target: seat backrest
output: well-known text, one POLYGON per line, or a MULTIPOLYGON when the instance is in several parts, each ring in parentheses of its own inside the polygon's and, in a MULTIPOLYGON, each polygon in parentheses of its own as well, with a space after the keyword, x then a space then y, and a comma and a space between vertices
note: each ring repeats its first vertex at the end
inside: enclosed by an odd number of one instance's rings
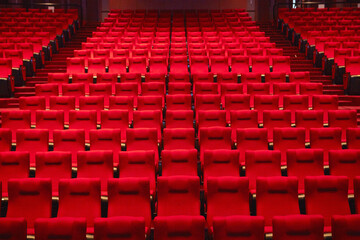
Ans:
POLYGON ((44 96, 33 96, 31 97, 20 97, 19 100, 19 108, 22 110, 45 110, 46 108, 46 100, 44 96))
POLYGON ((151 208, 149 198, 150 200, 150 184, 148 179, 144 178, 122 178, 118 179, 110 179, 108 182, 108 194, 109 198, 108 203, 108 217, 112 218, 118 216, 140 217, 144 218, 146 227, 150 227, 151 221, 151 208))
POLYGON ((50 179, 44 179, 24 178, 22 179, 13 179, 8 181, 8 193, 9 198, 8 202, 7 217, 24 217, 27 223, 28 230, 34 227, 34 223, 37 218, 50 218, 52 209, 52 196, 51 183, 50 179))
POLYGON ((19 239, 26 239, 27 233, 27 223, 25 219, 21 217, 17 218, 19 217, 13 218, 7 217, 5 218, 1 218, 0 221, 0 225, 2 226, 0 230, 0 235, 4 236, 8 239, 12 240, 19 239))
POLYGON ((145 151, 141 150, 135 151, 128 151, 124 152, 124 151, 118 153, 119 155, 119 178, 129 178, 129 177, 133 178, 144 177, 149 179, 150 185, 150 192, 152 195, 155 191, 155 168, 156 164, 155 159, 155 152, 150 150, 145 151))
POLYGON ((249 209, 248 198, 249 200, 249 183, 247 178, 233 177, 223 177, 219 178, 213 177, 209 177, 207 185, 208 189, 207 194, 207 222, 211 227, 213 222, 214 217, 221 217, 237 215, 249 215, 250 210, 249 209))
POLYGON ((73 96, 60 96, 62 97, 54 96, 50 96, 50 109, 53 110, 65 110, 63 111, 75 110, 75 97, 73 96))
POLYGON ((101 217, 101 184, 99 179, 90 179, 78 178, 76 179, 61 179, 59 183, 59 200, 58 217, 79 217, 86 218, 87 226, 91 228, 93 227, 94 219, 101 217))
POLYGON ((60 130, 64 129, 64 111, 60 110, 37 110, 36 113, 36 128, 39 129, 47 129, 51 131, 55 129, 60 129, 60 130))
POLYGON ((287 176, 293 176, 298 178, 299 186, 299 193, 304 193, 304 180, 306 176, 319 176, 324 175, 324 171, 323 150, 319 149, 290 149, 286 151, 287 171, 287 176))
POLYGON ((30 157, 29 152, 12 152, 8 151, 10 152, 1 152, 0 155, 0 180, 2 184, 2 195, 3 197, 7 197, 8 193, 8 180, 11 179, 21 178, 25 178, 29 177, 30 159, 30 157))
POLYGON ((161 176, 171 176, 182 175, 197 176, 197 149, 177 149, 175 150, 164 150, 161 152, 162 156, 162 172, 161 176))
POLYGON ((164 144, 164 150, 187 149, 194 149, 195 145, 195 130, 192 128, 166 128, 163 130, 164 144))
POLYGON ((272 226, 272 219, 274 216, 278 216, 300 214, 298 199, 298 183, 297 178, 293 177, 273 177, 269 178, 263 177, 259 177, 256 181, 256 207, 258 216, 264 216, 265 220, 265 226, 272 226))
POLYGON ((67 239, 73 240, 77 239, 82 240, 86 240, 86 219, 84 218, 40 218, 35 221, 35 235, 37 239, 41 239, 48 240, 53 239, 54 236, 60 236, 67 239))
POLYGON ((246 175, 249 179, 249 183, 250 189, 253 193, 256 189, 256 179, 259 177, 270 177, 281 176, 281 155, 280 151, 276 150, 272 151, 266 150, 254 150, 250 151, 245 151, 245 161, 246 175))
POLYGON ((253 240, 262 239, 264 238, 264 218, 261 216, 247 216, 233 215, 235 216, 219 217, 214 217, 213 222, 213 229, 214 239, 230 240, 235 238, 232 236, 237 236, 241 239, 253 240))
POLYGON ((348 240, 354 240, 359 237, 360 234, 358 230, 358 226, 360 223, 360 219, 359 215, 347 215, 345 216, 337 215, 332 217, 332 225, 331 223, 332 229, 332 239, 335 240, 347 239, 348 240))
POLYGON ((213 177, 221 177, 228 176, 239 177, 239 152, 232 150, 205 150, 204 153, 204 189, 207 190, 207 182, 208 178, 213 177))
POLYGON ((101 182, 101 189, 103 193, 107 194, 107 183, 108 179, 112 179, 114 175, 113 170, 114 163, 113 162, 113 151, 109 150, 94 150, 90 151, 81 151, 77 152, 77 178, 99 178, 101 182))
POLYGON ((96 110, 84 110, 78 111, 74 110, 70 110, 69 115, 69 129, 83 129, 86 131, 97 128, 97 114, 96 110))
POLYGON ((354 189, 353 184, 354 179, 358 174, 358 172, 360 168, 360 161, 359 163, 360 152, 359 150, 351 149, 348 149, 344 150, 330 150, 329 153, 329 161, 330 175, 337 176, 347 176, 349 180, 349 191, 350 195, 352 193, 354 189))
POLYGON ((158 216, 169 216, 182 215, 199 216, 200 212, 200 182, 198 176, 174 176, 170 177, 159 177, 158 180, 157 192, 158 200, 158 216))
POLYGON ((347 196, 348 194, 348 178, 343 176, 309 176, 305 178, 305 205, 307 214, 319 214, 323 216, 325 221, 325 226, 331 226, 331 217, 334 215, 346 215, 350 214, 350 209, 347 196))
POLYGON ((192 128, 194 127, 193 118, 194 114, 192 110, 167 110, 166 113, 166 128, 192 128))
POLYGON ((154 237, 158 240, 169 240, 183 238, 181 239, 192 240, 204 239, 205 235, 205 220, 203 216, 169 216, 165 217, 161 216, 157 216, 154 221, 154 237))
POLYGON ((289 240, 296 239, 294 240, 302 239, 306 234, 306 239, 313 240, 320 240, 324 239, 324 219, 319 215, 310 215, 312 216, 304 215, 295 215, 291 216, 275 216, 273 219, 273 229, 274 239, 283 240, 289 240))
POLYGON ((113 236, 131 236, 131 239, 140 240, 144 238, 145 232, 145 223, 143 217, 115 217, 113 218, 99 218, 95 220, 94 225, 94 239, 109 240, 113 239, 112 235, 113 236))

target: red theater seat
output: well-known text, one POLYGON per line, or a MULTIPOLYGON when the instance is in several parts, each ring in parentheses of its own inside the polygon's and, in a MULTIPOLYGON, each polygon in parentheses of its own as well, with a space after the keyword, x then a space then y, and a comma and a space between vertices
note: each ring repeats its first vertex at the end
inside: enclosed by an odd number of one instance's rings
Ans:
POLYGON ((0 180, 2 184, 2 197, 8 197, 8 179, 29 178, 30 160, 29 152, 1 152, 0 155, 0 180))
POLYGON ((127 237, 126 238, 134 240, 142 240, 145 235, 145 227, 144 219, 140 217, 127 217, 121 216, 123 217, 101 218, 95 219, 94 226, 94 240, 110 240, 115 238, 112 236, 120 236, 121 239, 123 235, 127 237))
POLYGON ((226 217, 214 217, 213 224, 213 229, 214 239, 230 240, 236 238, 236 239, 253 240, 262 240, 264 237, 264 218, 260 216, 228 216, 226 217))
POLYGON ((0 218, 0 236, 6 236, 4 237, 11 240, 20 239, 26 239, 27 237, 27 223, 25 219, 21 217, 16 217, 14 218, 8 217, 4 218, 0 218))
POLYGON ((306 214, 311 215, 315 214, 319 214, 323 216, 325 221, 325 225, 324 232, 331 232, 331 217, 334 215, 350 215, 350 209, 348 199, 348 178, 343 176, 316 176, 312 177, 305 177, 305 200, 306 214))
POLYGON ((41 179, 25 178, 23 179, 17 179, 9 180, 8 185, 8 190, 9 196, 7 212, 7 218, 25 218, 27 225, 27 234, 34 234, 34 223, 36 219, 41 218, 50 218, 52 209, 52 198, 51 183, 50 179, 41 179))
POLYGON ((359 215, 346 215, 344 216, 336 215, 332 217, 332 239, 335 240, 343 240, 341 239, 353 240, 357 239, 360 235, 358 227, 360 223, 360 219, 359 215))
POLYGON ((38 239, 49 240, 54 238, 54 236, 58 236, 62 238, 73 239, 86 240, 86 218, 40 218, 35 221, 35 237, 38 239))
POLYGON ((193 240, 204 239, 205 235, 205 221, 204 217, 200 216, 172 216, 164 217, 160 216, 155 218, 154 223, 154 238, 158 240, 165 240, 180 239, 178 238, 189 240, 193 240))
POLYGON ((342 130, 342 142, 346 142, 346 129, 349 128, 357 128, 357 114, 356 110, 329 110, 328 113, 328 123, 329 127, 340 127, 342 130))
POLYGON ((155 175, 156 159, 158 156, 154 151, 148 150, 143 150, 129 151, 124 152, 119 152, 119 177, 122 178, 130 178, 128 177, 135 178, 148 178, 150 183, 150 193, 151 195, 155 194, 155 175))
POLYGON ((158 199, 157 212, 157 216, 172 216, 179 215, 196 216, 200 216, 200 179, 196 176, 173 176, 169 177, 158 177, 157 194, 158 199))
POLYGON ((287 162, 287 175, 290 176, 297 177, 299 184, 298 190, 299 194, 304 194, 304 181, 305 177, 310 176, 320 176, 324 175, 323 152, 321 149, 290 149, 286 152, 287 162))
POLYGON ((49 147, 49 131, 45 129, 19 129, 16 133, 16 150, 19 151, 28 151, 30 154, 30 164, 33 168, 35 165, 35 153, 40 152, 47 152, 49 147))
POLYGON ((329 161, 328 160, 328 152, 331 150, 340 150, 342 149, 341 140, 341 129, 339 128, 311 128, 310 131, 310 144, 311 148, 316 149, 323 149, 324 151, 324 165, 328 165, 329 161))
POLYGON ((305 235, 307 240, 324 240, 324 220, 321 216, 317 215, 306 216, 304 215, 294 215, 292 216, 275 216, 273 219, 273 235, 274 239, 283 240, 298 240, 303 239, 305 235))
POLYGON ((257 179, 256 184, 256 207, 257 215, 265 217, 265 233, 272 232, 272 221, 273 217, 278 216, 285 216, 289 215, 300 214, 298 199, 298 183, 296 178, 292 177, 278 177, 266 178, 262 177, 257 179))
POLYGON ((107 196, 107 180, 113 178, 113 152, 110 150, 105 151, 103 150, 96 150, 98 151, 92 150, 94 151, 79 151, 77 154, 77 178, 96 178, 100 179, 101 183, 101 194, 107 196))
POLYGON ((74 130, 68 129, 70 130, 54 130, 54 146, 53 144, 54 151, 70 151, 72 154, 72 165, 76 167, 76 159, 77 151, 84 151, 85 149, 85 131, 81 129, 72 129, 74 130))
POLYGON ((162 150, 162 172, 161 176, 171 176, 182 175, 197 176, 197 149, 178 149, 174 150, 162 150))
POLYGON ((240 168, 239 163, 239 152, 235 150, 224 150, 204 150, 204 189, 207 190, 207 179, 210 177, 216 177, 231 176, 238 177, 240 168))
POLYGON ((360 165, 359 160, 360 154, 359 150, 352 149, 348 149, 346 150, 330 150, 329 153, 329 161, 330 175, 337 176, 347 176, 349 180, 349 194, 353 194, 354 189, 353 182, 356 176, 358 176, 359 168, 360 170, 360 165))
POLYGON ((218 217, 222 217, 242 215, 249 215, 250 212, 249 207, 249 183, 247 178, 233 177, 212 177, 208 179, 207 204, 207 222, 211 228, 214 220, 218 217))
POLYGON ((56 152, 50 151, 52 152, 42 152, 36 153, 36 178, 47 178, 51 179, 52 183, 52 192, 53 196, 58 196, 58 185, 60 179, 70 179, 72 175, 72 167, 71 152, 56 152))
POLYGON ((99 179, 83 179, 79 178, 77 179, 64 179, 60 180, 59 185, 59 205, 57 217, 67 217, 82 218, 86 218, 87 226, 87 233, 93 234, 94 219, 101 217, 101 184, 99 179))
POLYGON ((2 123, 1 127, 11 129, 13 142, 15 142, 16 138, 16 130, 21 129, 30 129, 31 125, 31 114, 30 110, 5 110, 1 112, 1 117, 2 123))
POLYGON ((313 128, 323 128, 324 124, 323 123, 323 118, 324 114, 323 111, 317 110, 298 110, 300 111, 295 111, 295 123, 296 127, 306 128, 305 129, 306 133, 305 139, 306 143, 310 141, 310 129, 313 128))
MULTIPOLYGON (((144 233, 148 233, 150 229, 151 223, 151 214, 150 193, 150 189, 149 180, 145 178, 121 178, 119 179, 112 179, 108 181, 108 221, 116 223, 117 217, 132 218, 142 218, 142 229, 139 228, 139 231, 143 233, 142 238, 144 238, 144 233)), ((96 237, 97 226, 97 222, 100 220, 95 220, 95 235, 96 237)), ((112 231, 116 231, 114 228, 112 231)))

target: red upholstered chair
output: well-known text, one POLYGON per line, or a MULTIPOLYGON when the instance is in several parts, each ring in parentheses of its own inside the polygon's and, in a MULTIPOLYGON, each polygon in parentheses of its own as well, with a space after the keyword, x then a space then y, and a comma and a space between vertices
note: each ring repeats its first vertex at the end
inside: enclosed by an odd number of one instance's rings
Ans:
POLYGON ((210 227, 214 226, 213 225, 213 221, 215 217, 221 217, 239 215, 249 215, 250 212, 249 207, 249 195, 248 180, 247 178, 233 177, 208 177, 207 208, 207 221, 210 227))
POLYGON ((8 180, 13 179, 24 178, 28 178, 29 176, 30 162, 30 157, 29 152, 17 152, 9 151, 7 152, 1 152, 0 155, 0 180, 2 184, 2 197, 7 197, 8 195, 8 180))
POLYGON ((45 129, 19 129, 16 133, 16 150, 19 151, 28 151, 30 154, 30 166, 33 167, 35 166, 35 154, 38 152, 47 152, 49 147, 49 131, 45 129))
POLYGON ((68 129, 70 130, 54 130, 54 146, 53 144, 54 151, 70 151, 72 155, 72 166, 76 166, 77 162, 76 161, 77 151, 84 151, 85 149, 85 131, 81 129, 76 129, 72 130, 68 129))
POLYGON ((298 183, 296 177, 273 177, 269 178, 259 177, 256 182, 256 210, 258 216, 264 216, 265 220, 265 233, 272 232, 272 221, 273 217, 278 216, 284 216, 289 215, 300 214, 298 199, 298 183))
POLYGON ((58 217, 79 217, 86 218, 87 226, 87 233, 93 234, 94 220, 96 218, 101 217, 101 184, 99 179, 84 179, 78 178, 76 179, 64 179, 60 180, 59 185, 59 200, 58 217))
POLYGON ((341 239, 353 240, 357 239, 360 235, 359 230, 358 232, 358 227, 360 223, 360 216, 358 215, 347 215, 343 216, 339 215, 336 215, 332 217, 332 239, 335 240, 343 240, 341 239))
POLYGON ((143 150, 129 151, 123 152, 119 152, 119 178, 148 178, 150 185, 150 193, 151 195, 155 194, 156 186, 155 178, 156 170, 155 160, 156 156, 154 151, 149 150, 145 151, 143 150))
POLYGON ((251 193, 256 193, 256 184, 257 178, 262 177, 270 177, 281 176, 281 155, 280 151, 274 150, 275 151, 263 150, 256 150, 252 151, 245 151, 245 163, 246 175, 249 179, 249 186, 251 193))
POLYGON ((196 216, 200 216, 200 182, 198 176, 174 176, 170 177, 158 177, 157 193, 158 201, 157 210, 158 216, 170 216, 181 215, 196 216))
POLYGON ((161 176, 169 176, 184 175, 197 176, 197 149, 180 149, 178 150, 164 150, 161 152, 162 156, 162 171, 161 176))
POLYGON ((26 219, 27 225, 27 234, 34 234, 34 223, 36 219, 41 218, 50 218, 52 209, 52 199, 51 183, 50 179, 41 179, 26 178, 22 179, 17 179, 9 180, 8 185, 8 196, 9 196, 7 212, 7 217, 12 218, 17 218, 22 217, 26 219))
POLYGON ((235 216, 218 217, 214 217, 213 222, 213 231, 214 239, 230 240, 235 238, 232 236, 236 236, 237 239, 252 240, 262 240, 264 237, 264 218, 261 216, 245 216, 233 215, 235 216))
MULTIPOLYGON (((151 216, 150 193, 150 184, 148 178, 143 178, 128 178, 110 179, 108 182, 108 220, 117 217, 139 217, 143 218, 143 229, 141 229, 142 232, 146 231, 146 233, 149 233, 151 225, 151 216)), ((96 233, 96 220, 95 221, 95 235, 96 233)))
POLYGON ((53 239, 54 236, 59 236, 63 238, 69 239, 73 239, 86 240, 86 218, 40 218, 35 221, 35 236, 37 239, 48 240, 53 239))
POLYGON ((334 215, 350 215, 350 209, 348 199, 348 178, 343 176, 310 176, 305 178, 305 202, 306 214, 311 215, 315 214, 319 214, 323 216, 325 221, 325 225, 324 232, 331 232, 331 217, 334 215))
POLYGON ((127 238, 134 240, 140 240, 144 239, 145 233, 145 223, 143 218, 139 217, 127 217, 121 216, 123 217, 101 218, 95 219, 94 226, 94 240, 107 240, 114 239, 113 236, 124 236, 127 238))
POLYGON ((192 240, 204 239, 205 235, 205 220, 203 216, 167 216, 165 217, 161 216, 157 216, 154 221, 154 238, 158 240, 169 240, 183 238, 181 239, 192 240))
POLYGON ((292 239, 298 240, 303 239, 306 235, 306 239, 313 240, 320 240, 324 239, 324 220, 322 216, 318 215, 293 215, 291 216, 275 216, 273 219, 273 238, 277 240, 294 240, 292 239))
POLYGON ((12 240, 19 239, 26 239, 27 235, 27 224, 26 220, 22 217, 16 217, 14 218, 8 217, 4 218, 0 218, 0 235, 12 240))
POLYGON ((324 175, 323 152, 321 149, 290 149, 286 151, 287 161, 287 175, 290 176, 297 177, 299 184, 298 190, 299 194, 304 194, 304 180, 306 176, 320 176, 324 175))
POLYGON ((113 163, 113 151, 107 150, 97 150, 93 151, 79 151, 77 154, 77 178, 96 178, 100 179, 101 183, 101 194, 106 197, 107 194, 107 181, 112 178, 114 174, 113 171, 114 164, 113 163))

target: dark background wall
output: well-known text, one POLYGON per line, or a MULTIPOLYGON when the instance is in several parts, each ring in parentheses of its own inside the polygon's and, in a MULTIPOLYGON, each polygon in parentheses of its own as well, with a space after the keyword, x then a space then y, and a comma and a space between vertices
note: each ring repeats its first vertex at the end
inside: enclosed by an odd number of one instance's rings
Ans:
MULTIPOLYGON (((73 4, 77 4, 82 6, 83 10, 83 21, 100 21, 107 16, 108 11, 112 9, 216 9, 239 8, 245 8, 253 19, 262 22, 271 21, 273 18, 273 7, 275 2, 288 3, 293 2, 290 0, 0 0, 0 4, 15 3, 19 4, 19 7, 30 7, 32 4, 48 2, 46 3, 73 4)), ((329 3, 337 0, 314 0, 317 1, 329 3)), ((348 2, 355 2, 358 0, 345 0, 348 2)))

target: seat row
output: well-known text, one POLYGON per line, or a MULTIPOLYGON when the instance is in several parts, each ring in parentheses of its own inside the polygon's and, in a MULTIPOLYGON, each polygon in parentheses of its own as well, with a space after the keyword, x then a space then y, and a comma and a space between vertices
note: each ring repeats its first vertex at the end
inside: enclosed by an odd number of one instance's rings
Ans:
MULTIPOLYGON (((207 56, 200 56, 190 56, 190 64, 188 67, 188 61, 186 56, 182 57, 171 57, 168 65, 166 57, 152 57, 148 59, 147 57, 123 57, 109 58, 107 63, 107 58, 91 58, 81 57, 67 58, 67 73, 73 74, 80 73, 84 73, 88 72, 93 74, 106 72, 119 74, 128 72, 133 73, 140 73, 144 75, 148 72, 167 74, 168 70, 174 73, 205 73, 212 72, 216 74, 223 73, 234 72, 238 74, 251 72, 263 74, 273 72, 281 72, 290 73, 290 57, 282 56, 275 56, 271 57, 267 56, 233 56, 230 58, 218 56, 214 56, 209 59, 207 56)), ((261 48, 261 53, 264 51, 261 48)))
POLYGON ((116 96, 131 96, 135 98, 139 96, 159 96, 163 97, 173 95, 188 95, 193 94, 194 98, 198 95, 221 95, 221 99, 224 106, 224 97, 231 95, 243 95, 247 94, 251 96, 260 95, 277 95, 281 96, 288 95, 310 95, 308 96, 322 95, 323 91, 323 87, 321 83, 287 83, 282 81, 286 79, 286 74, 275 74, 264 77, 269 82, 261 83, 262 79, 261 74, 244 74, 241 78, 244 83, 221 83, 207 82, 207 78, 194 77, 194 83, 192 86, 190 82, 169 82, 166 87, 164 74, 159 78, 155 78, 148 81, 142 82, 142 78, 136 79, 125 79, 124 82, 117 83, 116 75, 106 76, 101 76, 100 79, 95 78, 99 83, 93 84, 93 76, 88 74, 84 76, 76 76, 70 80, 75 83, 68 84, 68 79, 54 78, 51 83, 43 84, 36 84, 35 91, 37 97, 61 96, 101 96, 105 97, 116 96))
MULTIPOLYGON (((82 217, 87 219, 87 233, 94 234, 94 220, 103 216, 111 217, 120 216, 145 217, 145 232, 149 233, 152 220, 149 185, 148 180, 141 178, 135 178, 113 179, 108 181, 108 187, 109 193, 107 202, 108 208, 101 211, 101 185, 99 180, 83 178, 75 179, 60 179, 59 184, 59 209, 52 214, 52 188, 50 179, 25 178, 9 180, 8 185, 9 195, 6 218, 23 217, 27 220, 28 234, 34 234, 34 224, 37 218, 64 217, 82 217)), ((331 220, 334 215, 351 215, 347 192, 348 182, 347 177, 323 176, 305 177, 305 208, 299 206, 297 177, 278 177, 258 178, 256 196, 254 196, 257 211, 252 214, 264 217, 265 233, 272 233, 272 221, 275 216, 283 216, 303 214, 312 215, 322 215, 324 222, 323 228, 324 232, 331 232, 331 220)), ((206 206, 206 218, 211 233, 215 217, 223 217, 239 215, 248 216, 253 209, 249 206, 249 191, 247 178, 222 177, 222 178, 209 178, 206 206)), ((159 177, 157 189, 157 216, 175 216, 179 215, 192 216, 201 216, 202 201, 200 199, 200 182, 198 177, 184 176, 174 176, 172 177, 159 177)), ((359 208, 358 194, 355 193, 355 213, 359 208)), ((355 181, 357 192, 359 188, 359 177, 355 181)))
MULTIPOLYGON (((165 240, 178 239, 180 236, 187 240, 203 240, 211 237, 209 232, 206 235, 206 224, 203 217, 191 216, 171 216, 167 217, 156 217, 154 220, 154 240, 165 240)), ((306 235, 315 240, 324 240, 323 220, 320 216, 312 215, 307 216, 301 215, 295 215, 293 216, 275 216, 272 221, 273 227, 273 238, 280 240, 287 240, 306 235)), ((218 217, 214 218, 213 236, 215 240, 221 239, 225 240, 232 239, 231 235, 236 235, 238 240, 245 239, 249 239, 245 236, 252 236, 254 240, 260 240, 264 239, 264 221, 263 217, 233 216, 227 217, 218 217)), ((94 240, 98 239, 107 240, 109 235, 125 235, 132 240, 145 240, 144 219, 135 217, 110 217, 112 218, 95 219, 94 224, 94 240)), ((48 218, 35 220, 35 239, 51 240, 53 235, 59 235, 69 238, 82 240, 86 240, 86 221, 78 218, 48 218)), ((332 240, 352 239, 358 236, 356 227, 360 222, 359 215, 350 215, 342 216, 338 215, 332 217, 332 240)), ((3 234, 8 236, 15 237, 20 240, 26 240, 26 221, 20 218, 5 218, 0 220, 0 224, 3 234)))
MULTIPOLYGON (((338 98, 334 95, 271 95, 261 88, 257 94, 249 91, 251 87, 247 86, 249 94, 226 94, 222 96, 219 94, 205 94, 201 93, 194 96, 194 105, 192 105, 192 99, 190 94, 174 94, 166 95, 166 100, 170 101, 168 105, 170 110, 190 110, 194 107, 195 111, 202 110, 248 110, 253 109, 261 111, 264 110, 281 110, 285 108, 285 110, 338 110, 338 98), (295 109, 295 105, 299 105, 299 109, 295 109)), ((43 96, 23 97, 20 101, 20 110, 43 110, 48 109, 57 110, 72 110, 76 107, 80 107, 79 100, 82 99, 82 110, 103 110, 104 108, 115 109, 129 109, 132 105, 138 110, 163 110, 165 96, 161 94, 145 94, 145 90, 142 97, 135 95, 135 88, 131 89, 127 88, 129 92, 123 96, 111 96, 109 92, 105 95, 106 91, 98 84, 100 88, 95 88, 102 92, 101 96, 94 94, 91 96, 84 97, 84 85, 78 84, 66 84, 68 88, 63 88, 63 96, 56 96, 53 86, 49 90, 47 95, 51 104, 47 103, 47 97, 43 96), (60 105, 64 105, 62 109, 60 105)))
POLYGON ((287 77, 286 73, 266 73, 264 78, 261 73, 243 73, 239 75, 235 73, 220 73, 215 76, 211 73, 200 73, 192 74, 190 78, 188 73, 170 73, 168 75, 153 73, 146 73, 143 78, 140 73, 124 73, 120 74, 112 73, 97 73, 96 77, 92 74, 78 73, 74 74, 62 73, 52 73, 48 75, 48 83, 82 83, 80 82, 89 83, 115 83, 119 82, 123 83, 128 82, 135 82, 140 85, 142 81, 149 82, 159 82, 164 83, 168 82, 169 85, 174 82, 183 82, 187 83, 205 82, 211 83, 215 81, 220 84, 229 83, 249 83, 253 82, 258 83, 263 82, 267 83, 284 82, 303 84, 310 82, 310 76, 309 72, 290 72, 287 77))
POLYGON ((146 128, 102 129, 96 130, 95 126, 78 126, 85 121, 77 121, 71 129, 66 130, 56 129, 50 131, 46 129, 19 129, 13 132, 9 129, 5 128, 1 128, 1 151, 9 151, 16 148, 17 151, 31 151, 31 164, 35 164, 35 152, 47 152, 48 150, 61 151, 69 151, 69 147, 75 156, 76 151, 81 151, 85 149, 85 143, 90 143, 90 150, 114 150, 119 151, 123 145, 128 151, 145 150, 152 150, 156 152, 156 158, 157 160, 162 147, 166 150, 186 149, 190 150, 195 148, 200 149, 200 162, 204 164, 204 151, 208 149, 214 149, 229 150, 237 148, 240 152, 241 162, 244 162, 245 154, 245 150, 265 150, 272 149, 281 151, 282 164, 286 165, 286 150, 291 149, 304 149, 307 147, 324 150, 324 165, 328 165, 328 152, 331 150, 342 150, 345 146, 349 149, 356 149, 360 146, 357 138, 359 134, 358 128, 348 128, 344 131, 346 144, 344 147, 341 128, 309 128, 307 136, 304 128, 273 127, 268 129, 264 128, 240 128, 212 127, 203 127, 199 129, 198 138, 195 140, 195 130, 192 128, 165 128, 163 132, 163 142, 161 130, 154 128, 146 128), (52 144, 49 145, 50 140, 52 144))
MULTIPOLYGON (((298 189, 299 194, 304 194, 304 179, 309 176, 347 176, 349 180, 348 194, 354 194, 353 179, 359 175, 360 164, 359 159, 359 149, 336 150, 326 151, 322 149, 288 149, 284 151, 276 150, 252 150, 240 151, 219 149, 215 150, 207 149, 203 151, 203 163, 198 158, 197 150, 193 148, 185 149, 166 149, 161 152, 161 158, 157 159, 153 150, 118 151, 114 150, 100 150, 65 152, 60 151, 40 152, 35 153, 35 163, 31 163, 31 154, 27 151, 21 151, 1 152, 1 165, 0 169, 1 175, 0 179, 3 183, 3 197, 7 197, 7 190, 6 185, 9 179, 33 177, 42 178, 50 178, 53 182, 53 193, 57 196, 57 186, 59 179, 78 178, 100 178, 102 185, 102 195, 107 195, 107 181, 114 178, 134 177, 141 178, 148 178, 150 182, 150 192, 155 193, 156 180, 157 176, 199 176, 203 184, 203 189, 207 194, 208 188, 208 180, 213 177, 247 177, 249 181, 249 189, 252 194, 256 194, 256 179, 260 177, 297 177, 299 182, 298 189), (324 166, 324 158, 327 153, 329 157, 329 166, 324 166), (286 159, 285 165, 281 165, 283 155, 286 159)), ((92 134, 91 144, 102 143, 100 137, 106 134, 92 134)), ((99 149, 99 147, 91 145, 91 149, 99 149)), ((120 142, 117 146, 120 150, 120 142)))

